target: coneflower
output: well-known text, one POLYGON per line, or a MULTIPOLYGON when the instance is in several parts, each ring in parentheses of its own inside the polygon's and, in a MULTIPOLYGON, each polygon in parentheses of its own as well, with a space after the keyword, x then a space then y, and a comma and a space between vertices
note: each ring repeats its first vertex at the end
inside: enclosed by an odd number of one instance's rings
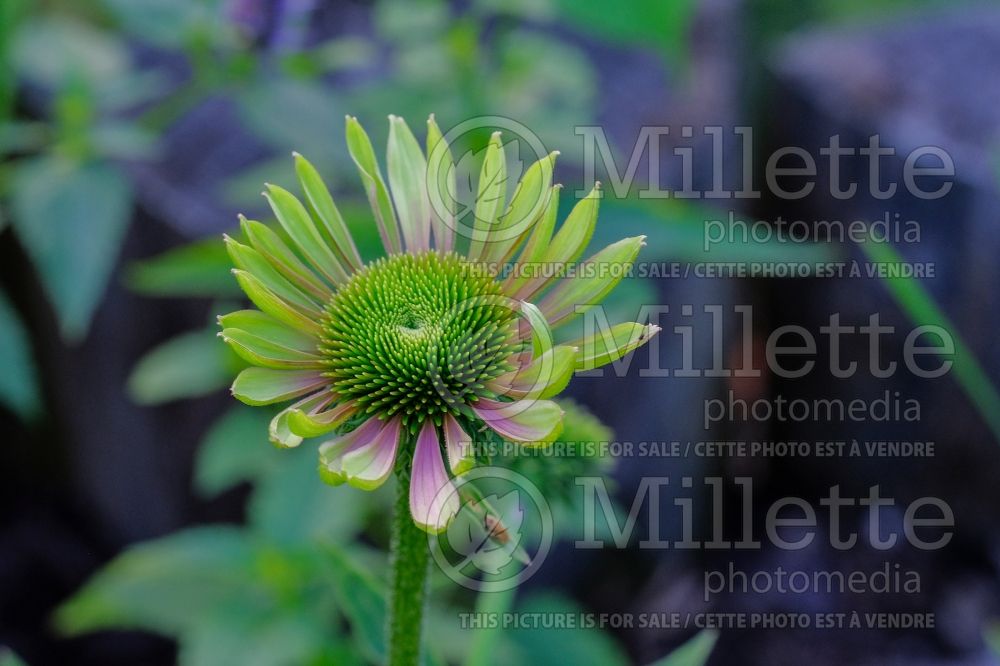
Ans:
POLYGON ((318 448, 322 479, 374 490, 397 468, 402 482, 408 481, 409 513, 424 531, 441 532, 460 507, 451 480, 474 464, 473 438, 488 428, 507 441, 546 443, 561 431, 563 412, 550 398, 563 390, 576 369, 594 368, 622 357, 657 333, 657 327, 628 322, 566 344, 554 344, 551 331, 602 300, 622 278, 643 244, 643 237, 626 238, 596 253, 569 278, 545 267, 575 265, 593 234, 599 199, 597 187, 577 204, 556 231, 559 188, 551 183, 556 152, 530 166, 507 202, 505 157, 498 132, 486 150, 476 201, 466 216, 456 215, 454 159, 433 118, 429 118, 426 155, 403 120, 391 115, 385 181, 368 137, 356 119, 347 117, 347 147, 359 170, 386 255, 365 265, 332 197, 313 166, 297 153, 294 164, 306 203, 280 187, 268 184, 265 195, 283 233, 241 216, 243 243, 226 236, 236 278, 256 308, 220 316, 223 339, 252 366, 236 377, 231 393, 250 406, 295 401, 275 416, 269 428, 272 441, 282 447, 298 446, 305 438, 332 437, 318 448))

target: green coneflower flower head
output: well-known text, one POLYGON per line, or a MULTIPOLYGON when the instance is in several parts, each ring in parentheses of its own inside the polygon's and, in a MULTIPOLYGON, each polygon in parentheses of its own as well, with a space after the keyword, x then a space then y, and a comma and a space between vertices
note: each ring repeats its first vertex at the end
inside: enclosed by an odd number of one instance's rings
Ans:
POLYGON ((385 179, 369 138, 355 118, 347 117, 347 146, 360 174, 386 255, 365 265, 330 193, 314 167, 298 153, 294 161, 303 199, 270 184, 264 192, 280 229, 241 217, 242 242, 225 237, 237 281, 256 308, 220 316, 223 339, 252 366, 238 375, 231 392, 248 405, 292 402, 270 422, 270 439, 280 447, 298 446, 305 438, 328 437, 319 448, 319 475, 329 483, 375 489, 402 463, 401 481, 409 481, 410 510, 417 525, 434 533, 445 528, 460 506, 451 480, 474 465, 473 436, 488 428, 505 440, 544 444, 559 436, 564 414, 552 398, 564 389, 575 371, 595 368, 618 359, 650 340, 658 327, 625 322, 565 344, 555 344, 552 331, 599 302, 620 282, 643 244, 643 237, 626 238, 579 262, 596 226, 599 189, 578 201, 563 224, 555 228, 560 188, 551 184, 556 152, 531 165, 508 197, 505 156, 499 133, 494 134, 486 150, 474 203, 462 213, 455 196, 456 169, 451 152, 432 116, 429 120, 425 153, 403 119, 391 116, 385 179))

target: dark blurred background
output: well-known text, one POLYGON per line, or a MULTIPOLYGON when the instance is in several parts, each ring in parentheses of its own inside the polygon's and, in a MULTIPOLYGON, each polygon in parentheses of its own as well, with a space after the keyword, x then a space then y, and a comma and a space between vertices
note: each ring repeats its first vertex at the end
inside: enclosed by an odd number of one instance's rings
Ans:
MULTIPOLYGON (((1000 12, 994 4, 912 0, 509 0, 326 2, 318 0, 4 0, 0 5, 0 452, 0 642, 31 664, 353 664, 361 617, 349 599, 363 584, 354 562, 381 560, 383 496, 321 488, 308 455, 278 453, 266 444, 266 417, 236 406, 225 390, 238 366, 214 336, 214 316, 241 301, 219 234, 234 229, 238 212, 263 215, 262 182, 291 183, 290 150, 302 151, 328 179, 365 254, 377 243, 343 140, 343 115, 358 115, 378 147, 385 145, 387 113, 403 115, 418 132, 431 112, 443 128, 486 113, 516 118, 561 154, 557 174, 568 192, 581 188, 583 143, 574 126, 601 125, 622 170, 642 126, 695 127, 694 139, 673 130, 663 146, 695 149, 695 188, 710 188, 712 144, 699 128, 723 125, 728 155, 740 150, 730 128, 753 126, 757 174, 771 149, 796 144, 817 155, 832 134, 857 147, 875 132, 904 152, 920 145, 942 146, 956 162, 955 187, 944 199, 838 200, 821 190, 796 202, 767 197, 735 203, 744 219, 881 219, 887 212, 920 222, 921 242, 896 249, 906 260, 935 263, 936 277, 894 290, 878 279, 686 279, 626 281, 613 298, 620 319, 634 319, 641 304, 669 304, 662 328, 691 323, 679 306, 752 304, 757 348, 778 325, 800 324, 815 332, 835 312, 857 326, 875 312, 900 331, 940 314, 969 347, 961 377, 835 380, 821 371, 795 381, 765 375, 755 381, 639 377, 648 353, 660 354, 660 367, 679 367, 676 336, 639 353, 627 378, 575 380, 572 396, 624 441, 917 439, 937 442, 934 459, 621 459, 612 473, 626 508, 643 474, 753 476, 759 504, 790 494, 816 502, 835 484, 856 497, 876 483, 902 504, 929 494, 945 499, 956 513, 956 536, 948 548, 934 552, 808 549, 796 552, 577 551, 565 540, 519 597, 519 608, 619 612, 731 610, 934 612, 936 628, 904 631, 722 631, 709 664, 994 664, 987 627, 998 612, 1000 549, 996 393, 1000 226, 997 143, 1000 131, 1000 12), (705 567, 875 569, 888 559, 921 573, 920 595, 734 595, 701 602, 705 567), (723 423, 705 433, 703 402, 731 390, 742 397, 869 398, 890 390, 921 400, 920 423, 723 423), (317 539, 340 544, 344 561, 333 571, 309 554, 317 539), (80 588, 102 569, 102 587, 80 588), (320 581, 342 591, 328 599, 320 581)), ((595 244, 644 232, 647 261, 866 259, 856 246, 728 243, 703 252, 703 222, 728 214, 734 201, 608 199, 604 200, 595 244)), ((487 663, 651 663, 684 641, 693 631, 620 628, 598 633, 511 632, 487 663)), ((444 663, 463 662, 471 639, 457 628, 454 611, 474 600, 446 593, 447 604, 433 610, 429 631, 444 663)), ((677 161, 663 149, 662 187, 680 187, 677 161)), ((698 338, 694 350, 701 367, 711 366, 712 342, 698 338)), ((727 354, 740 350, 738 322, 727 322, 727 354)), ((884 354, 898 360, 903 334, 884 339, 884 354)), ((725 182, 740 182, 739 159, 726 163, 725 182)), ((899 180, 900 158, 887 161, 884 178, 899 180)), ((864 358, 867 343, 857 342, 844 358, 864 358)), ((739 511, 740 496, 727 492, 727 510, 739 511)))

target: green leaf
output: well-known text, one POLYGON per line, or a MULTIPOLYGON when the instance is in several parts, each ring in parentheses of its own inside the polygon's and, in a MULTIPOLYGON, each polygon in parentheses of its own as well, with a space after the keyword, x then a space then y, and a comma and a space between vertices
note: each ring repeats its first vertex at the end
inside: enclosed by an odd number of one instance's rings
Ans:
POLYGON ((126 76, 129 66, 128 55, 124 43, 81 21, 68 18, 67 13, 49 13, 43 18, 37 18, 21 26, 15 35, 11 54, 14 66, 21 75, 49 89, 57 90, 72 77, 81 75, 91 81, 112 81, 126 76))
POLYGON ((163 343, 143 356, 132 370, 127 382, 127 389, 131 398, 139 404, 158 404, 178 399, 202 396, 225 387, 229 382, 233 373, 234 365, 232 353, 219 341, 214 330, 210 329, 182 334, 163 343))
POLYGON ((130 186, 122 174, 113 166, 97 162, 76 165, 51 156, 44 156, 20 163, 12 177, 12 200, 14 228, 38 270, 43 284, 56 309, 64 337, 73 340, 85 335, 94 310, 100 300, 119 251, 130 213, 130 186))
POLYGON ((224 21, 222 2, 217 0, 103 0, 103 4, 109 9, 125 30, 145 41, 168 47, 181 48, 187 46, 194 35, 216 35, 225 31, 228 22, 224 21))
POLYGON ((616 6, 614 11, 607 11, 607 5, 599 0, 557 0, 560 14, 570 22, 580 26, 600 38, 633 46, 637 43, 660 49, 674 58, 683 59, 688 45, 688 37, 698 6, 697 0, 672 0, 668 2, 657 0, 639 0, 616 6))
POLYGON ((241 482, 255 479, 269 468, 274 450, 268 441, 267 430, 271 414, 266 410, 235 407, 214 423, 199 447, 194 470, 194 486, 202 497, 211 497, 241 482))
POLYGON ((151 258, 132 263, 126 273, 126 285, 136 292, 150 296, 195 297, 229 297, 242 295, 240 290, 230 273, 232 265, 224 244, 215 237, 178 247, 151 258))
MULTIPOLYGON (((936 326, 949 332, 954 342, 954 349, 952 370, 956 380, 996 439, 1000 444, 1000 394, 970 348, 961 337, 958 330, 916 278, 898 276, 885 278, 883 282, 902 310, 915 326, 936 326)), ((893 247, 886 243, 867 242, 858 244, 871 263, 900 265, 904 260, 893 247)))
POLYGON ((349 540, 357 533, 361 525, 365 495, 346 487, 335 488, 322 483, 317 473, 318 459, 314 447, 301 447, 295 450, 278 450, 268 446, 269 451, 257 450, 256 455, 270 457, 270 470, 260 478, 248 507, 248 520, 254 529, 283 544, 316 543, 332 543, 349 540))
POLYGON ((340 549, 331 547, 327 549, 329 566, 326 572, 332 583, 339 605, 350 623, 352 636, 363 654, 376 663, 383 663, 386 656, 386 648, 384 635, 387 609, 385 586, 366 569, 361 568, 340 549))
POLYGON ((214 526, 194 528, 129 548, 87 582, 83 588, 57 610, 54 622, 62 634, 75 635, 97 630, 116 628, 141 628, 169 635, 197 628, 207 614, 241 599, 250 604, 260 592, 253 589, 255 562, 254 550, 241 529, 233 527, 214 526))
POLYGON ((0 666, 27 666, 26 662, 19 658, 14 652, 9 649, 4 647, 0 647, 0 666))
MULTIPOLYGON (((222 664, 238 664, 242 666, 277 666, 289 664, 330 664, 322 659, 333 650, 339 649, 342 656, 345 642, 323 624, 334 619, 314 613, 312 608, 245 608, 235 607, 205 619, 183 637, 178 655, 178 666, 218 666, 222 664)), ((355 663, 358 657, 352 655, 342 657, 341 663, 355 663)))
POLYGON ((708 659, 713 649, 718 636, 717 632, 709 630, 700 632, 673 652, 649 666, 703 666, 708 659))
MULTIPOLYGON (((610 636, 596 629, 533 628, 507 631, 508 638, 513 644, 519 658, 512 662, 529 666, 552 664, 573 664, 577 666, 614 666, 628 664, 625 655, 610 636)), ((537 594, 528 598, 518 607, 518 611, 526 614, 537 613, 542 615, 561 614, 579 616, 581 609, 571 600, 552 594, 537 594)))
POLYGON ((23 418, 28 418, 38 413, 40 402, 40 398, 36 372, 28 333, 24 328, 16 312, 1 292, 0 294, 0 367, 4 368, 0 375, 0 404, 4 404, 23 418))

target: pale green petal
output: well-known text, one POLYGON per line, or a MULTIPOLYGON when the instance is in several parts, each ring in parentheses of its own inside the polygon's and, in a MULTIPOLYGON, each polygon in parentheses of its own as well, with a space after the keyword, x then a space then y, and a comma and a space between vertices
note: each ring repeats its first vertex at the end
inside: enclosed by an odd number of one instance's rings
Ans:
POLYGON ((351 402, 346 402, 321 412, 315 413, 306 412, 302 409, 293 408, 289 410, 288 419, 288 426, 293 434, 303 437, 316 437, 324 435, 340 427, 357 412, 357 406, 351 402))
POLYGON ((319 272, 334 284, 341 283, 347 279, 348 273, 321 235, 310 214, 299 200, 291 193, 276 185, 266 184, 267 190, 264 194, 281 226, 303 254, 319 272))
POLYGON ((282 346, 309 353, 315 353, 318 349, 318 340, 314 337, 301 332, 264 313, 257 310, 241 310, 217 317, 222 328, 234 328, 246 331, 256 336, 270 340, 282 346))
POLYGON ((233 273, 241 287, 250 299, 259 309, 277 319, 305 333, 318 336, 321 330, 315 320, 302 314, 298 309, 280 298, 272 292, 257 278, 252 274, 244 270, 234 269, 233 273))
POLYGON ((551 188, 554 165, 559 152, 553 152, 537 161, 529 167, 517 185, 509 205, 497 224, 481 256, 481 261, 492 262, 505 262, 509 260, 523 239, 527 237, 536 223, 546 211, 551 193, 551 188))
POLYGON ((280 345, 268 339, 260 337, 243 330, 234 328, 226 328, 219 334, 233 349, 240 357, 253 364, 265 367, 280 369, 313 369, 322 370, 324 366, 322 358, 314 353, 305 352, 280 345))
POLYGON ((539 357, 551 349, 553 345, 553 338, 549 322, 538 306, 526 301, 520 301, 518 308, 524 319, 518 321, 521 339, 526 339, 529 334, 532 341, 533 357, 539 357))
POLYGON ((226 235, 224 241, 234 264, 239 268, 249 272, 263 284, 266 288, 284 301, 297 309, 304 314, 316 318, 321 317, 322 303, 297 288, 281 275, 262 255, 252 248, 241 244, 226 235))
MULTIPOLYGON (((541 262, 550 266, 567 265, 579 259, 589 243, 596 226, 599 203, 601 195, 598 184, 590 193, 576 204, 548 246, 541 262)), ((531 280, 517 295, 521 298, 530 298, 550 285, 555 278, 542 276, 531 280)))
POLYGON ((430 209, 426 179, 427 163, 419 144, 404 120, 397 116, 389 116, 390 127, 387 152, 387 170, 390 188, 407 250, 411 253, 430 249, 430 209))
POLYGON ((344 264, 355 270, 360 269, 363 263, 350 232, 329 191, 315 167, 296 151, 294 155, 296 172, 305 195, 314 212, 328 234, 339 257, 344 264))
POLYGON ((346 136, 349 153, 357 166, 383 241, 383 245, 388 253, 399 253, 402 249, 397 221, 387 188, 381 174, 370 139, 355 117, 347 116, 346 121, 346 136))
POLYGON ((428 191, 431 214, 431 222, 435 246, 439 250, 446 252, 454 250, 456 225, 454 209, 457 198, 456 171, 450 148, 445 141, 433 115, 428 120, 427 144, 428 176, 428 191))
POLYGON ((298 257, 272 229, 257 221, 247 219, 241 215, 240 219, 241 229, 252 247, 264 257, 279 272, 300 289, 311 294, 324 303, 331 297, 332 291, 328 285, 322 281, 314 271, 303 263, 298 257))
POLYGON ((235 397, 246 404, 256 406, 266 405, 289 400, 322 388, 328 381, 319 372, 310 370, 278 370, 256 367, 244 369, 238 376, 232 385, 231 392, 235 397))
POLYGON ((559 207, 559 196, 563 186, 557 184, 551 187, 546 207, 538 221, 533 228, 530 236, 516 263, 517 270, 504 280, 504 293, 512 294, 517 298, 523 298, 522 287, 528 283, 530 278, 530 273, 523 269, 537 267, 544 259, 553 235, 559 207))
POLYGON ((564 280, 545 297, 539 306, 553 328, 584 312, 595 305, 599 304, 607 295, 627 274, 644 242, 644 235, 621 240, 603 249, 585 262, 581 269, 582 275, 564 280))
POLYGON ((487 383, 487 387, 499 395, 516 399, 533 398, 549 398, 559 394, 565 389, 571 379, 576 368, 577 350, 574 346, 561 345, 554 347, 532 361, 522 369, 505 374, 487 383))
POLYGON ((468 259, 473 262, 482 260, 488 243, 506 203, 506 162, 500 132, 494 132, 487 147, 479 179, 474 211, 474 220, 470 245, 467 255, 468 259))
POLYGON ((576 359, 576 370, 591 370, 618 360, 647 342, 661 330, 658 326, 650 324, 645 325, 637 323, 622 323, 607 329, 600 329, 593 334, 568 343, 579 349, 576 359))
POLYGON ((331 403, 335 397, 331 391, 324 390, 320 392, 305 398, 278 413, 271 421, 269 427, 269 437, 271 442, 281 448, 293 448, 301 444, 305 436, 298 434, 291 429, 293 415, 305 412, 317 412, 331 403))

